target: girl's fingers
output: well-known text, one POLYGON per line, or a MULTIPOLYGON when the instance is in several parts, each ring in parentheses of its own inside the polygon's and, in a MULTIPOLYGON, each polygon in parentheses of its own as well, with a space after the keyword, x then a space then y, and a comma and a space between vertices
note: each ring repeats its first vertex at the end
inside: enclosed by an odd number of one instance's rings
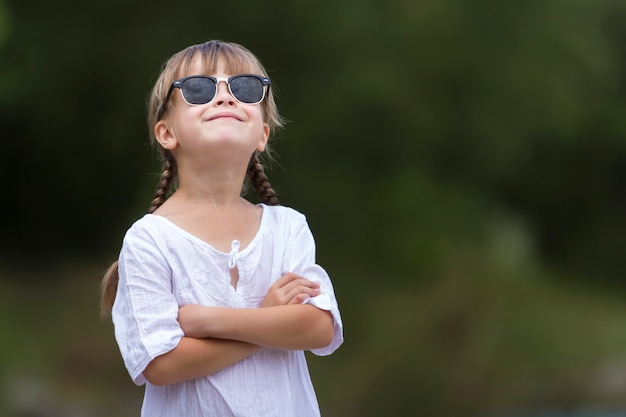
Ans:
POLYGON ((286 273, 280 278, 270 287, 266 296, 261 305, 264 306, 293 304, 301 303, 310 297, 316 296, 320 294, 320 284, 316 283, 294 273, 286 273))
POLYGON ((319 290, 320 287, 319 284, 308 281, 304 282, 293 282, 286 286, 281 289, 286 294, 292 294, 295 292, 309 292, 319 290))
POLYGON ((312 288, 319 288, 319 284, 302 277, 295 274, 290 273, 285 275, 278 280, 274 285, 278 285, 279 288, 282 288, 288 291, 298 286, 312 288))
POLYGON ((309 296, 306 294, 299 294, 292 298, 288 304, 300 304, 304 302, 309 296))
POLYGON ((286 299, 288 300, 287 304, 291 304, 293 300, 297 297, 301 302, 305 300, 309 297, 313 297, 320 294, 319 288, 313 288, 306 286, 299 286, 294 288, 290 291, 285 294, 286 299))

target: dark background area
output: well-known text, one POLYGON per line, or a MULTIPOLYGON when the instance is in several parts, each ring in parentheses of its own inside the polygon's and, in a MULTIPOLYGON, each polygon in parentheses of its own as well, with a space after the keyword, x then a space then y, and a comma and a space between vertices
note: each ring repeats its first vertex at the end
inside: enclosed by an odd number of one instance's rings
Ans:
POLYGON ((125 230, 149 205, 161 167, 148 143, 145 106, 147 96, 166 58, 188 45, 215 38, 243 44, 260 58, 272 79, 279 109, 289 122, 271 144, 278 157, 268 174, 283 203, 305 213, 316 237, 319 262, 331 273, 344 318, 346 343, 330 358, 308 358, 324 416, 599 416, 626 412, 626 282, 626 3, 622 0, 528 0, 520 3, 489 0, 349 0, 308 2, 264 1, 213 2, 0 0, 0 104, 2 203, 0 237, 0 414, 10 416, 136 416, 143 391, 129 380, 114 342, 111 324, 98 318, 98 284, 104 269, 116 258, 125 230))

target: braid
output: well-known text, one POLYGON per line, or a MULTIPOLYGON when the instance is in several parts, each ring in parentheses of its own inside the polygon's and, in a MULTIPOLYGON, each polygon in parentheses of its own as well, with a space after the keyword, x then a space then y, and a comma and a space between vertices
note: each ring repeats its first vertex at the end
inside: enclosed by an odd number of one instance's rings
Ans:
POLYGON ((261 202, 272 206, 279 205, 279 202, 275 192, 271 187, 268 178, 264 172, 264 169, 262 165, 259 161, 257 151, 252 156, 249 163, 247 173, 252 185, 254 188, 261 202))
MULTIPOLYGON (((166 201, 171 189, 172 183, 176 176, 176 165, 175 161, 169 152, 163 151, 163 172, 160 179, 155 196, 147 212, 152 213, 166 201)), ((104 275, 101 285, 101 301, 100 308, 101 316, 104 317, 109 314, 115 300, 119 278, 118 271, 118 261, 115 260, 104 275)))
POLYGON ((108 269, 104 275, 101 283, 100 292, 101 296, 100 305, 100 313, 102 318, 105 318, 111 312, 116 296, 119 278, 118 271, 118 262, 116 259, 108 269))
POLYGON ((168 197, 172 186, 172 183, 177 174, 176 165, 175 161, 169 152, 164 152, 163 159, 163 171, 153 200, 148 210, 148 213, 152 213, 162 205, 168 197))

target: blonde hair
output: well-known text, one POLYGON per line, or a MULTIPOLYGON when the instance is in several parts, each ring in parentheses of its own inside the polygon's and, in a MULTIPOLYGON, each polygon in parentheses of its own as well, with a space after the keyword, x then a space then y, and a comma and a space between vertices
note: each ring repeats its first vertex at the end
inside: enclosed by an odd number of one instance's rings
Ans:
MULTIPOLYGON (((212 40, 201 44, 190 46, 172 56, 165 64, 160 75, 155 84, 148 103, 148 124, 152 128, 172 108, 172 101, 164 103, 171 84, 176 80, 186 76, 199 74, 191 74, 189 69, 192 63, 199 59, 203 74, 212 74, 216 72, 219 65, 223 65, 225 71, 230 74, 251 73, 268 77, 267 73, 257 58, 246 48, 238 44, 212 40)), ((275 102, 272 88, 269 88, 266 97, 261 103, 265 122, 269 125, 272 133, 283 125, 283 121, 278 112, 275 102)), ((151 128, 151 139, 154 141, 154 133, 151 128)))
MULTIPOLYGON (((167 116, 173 105, 171 99, 166 104, 166 98, 170 87, 175 80, 194 74, 189 73, 191 64, 199 59, 204 74, 216 73, 218 65, 222 65, 229 74, 252 73, 268 77, 267 73, 257 58, 246 48, 238 44, 214 40, 207 42, 190 46, 172 56, 164 65, 151 93, 148 103, 148 121, 151 143, 159 149, 163 165, 163 169, 158 186, 147 213, 152 213, 165 202, 175 185, 177 178, 176 162, 171 153, 159 145, 155 137, 154 128, 158 121, 167 116)), ((260 201, 268 205, 279 205, 275 191, 272 188, 261 164, 259 151, 251 156, 247 172, 247 178, 260 201)), ((100 310, 103 317, 110 312, 116 297, 118 281, 118 262, 114 261, 102 278, 100 310)), ((283 120, 278 112, 272 88, 268 88, 266 96, 261 103, 264 121, 269 125, 271 135, 283 126, 283 120)))

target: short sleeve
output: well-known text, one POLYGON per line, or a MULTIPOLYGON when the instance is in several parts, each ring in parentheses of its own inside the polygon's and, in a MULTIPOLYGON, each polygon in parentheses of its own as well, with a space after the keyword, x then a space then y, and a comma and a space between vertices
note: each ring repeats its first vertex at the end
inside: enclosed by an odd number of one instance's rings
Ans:
POLYGON ((321 295, 310 298, 304 302, 325 310, 330 311, 333 317, 334 325, 334 335, 330 344, 325 347, 312 350, 314 354, 324 356, 333 353, 343 342, 343 325, 331 279, 325 269, 316 263, 315 252, 315 241, 304 215, 296 212, 291 229, 292 233, 287 243, 287 248, 284 273, 289 272, 295 273, 320 284, 321 295))
POLYGON ((126 234, 119 259, 119 280, 117 293, 112 313, 116 339, 126 367, 132 379, 138 386, 147 382, 142 372, 154 358, 170 351, 176 347, 184 334, 177 321, 178 304, 172 292, 171 271, 164 253, 165 245, 159 240, 157 232, 142 224, 140 219, 126 234))

